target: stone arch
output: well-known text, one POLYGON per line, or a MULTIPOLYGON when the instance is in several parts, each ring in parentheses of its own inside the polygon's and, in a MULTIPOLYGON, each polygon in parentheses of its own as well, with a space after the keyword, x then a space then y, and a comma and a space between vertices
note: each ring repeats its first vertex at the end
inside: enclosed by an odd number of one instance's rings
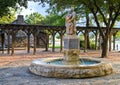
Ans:
MULTIPOLYGON (((116 50, 119 50, 120 52, 120 39, 116 39, 112 42, 116 42, 115 43, 116 50)), ((118 32, 117 30, 116 35, 119 33, 120 33, 120 31, 118 32)))
POLYGON ((27 43, 27 34, 22 30, 18 30, 15 34, 15 39, 16 37, 15 42, 15 47, 26 47, 27 43))
POLYGON ((96 33, 95 35, 96 31, 92 30, 93 31, 89 31, 90 44, 90 49, 95 49, 96 47, 96 33))
POLYGON ((8 44, 6 42, 7 38, 6 40, 7 36, 7 34, 6 30, 0 30, 0 49, 2 52, 3 53, 4 53, 4 49, 8 46, 5 45, 8 44))
POLYGON ((47 43, 48 43, 47 40, 48 42, 48 38, 47 33, 41 31, 38 33, 37 40, 37 47, 44 48, 45 48, 47 43))
POLYGON ((77 34, 80 39, 80 49, 84 49, 85 48, 84 39, 85 41, 84 32, 82 30, 77 33, 77 34))

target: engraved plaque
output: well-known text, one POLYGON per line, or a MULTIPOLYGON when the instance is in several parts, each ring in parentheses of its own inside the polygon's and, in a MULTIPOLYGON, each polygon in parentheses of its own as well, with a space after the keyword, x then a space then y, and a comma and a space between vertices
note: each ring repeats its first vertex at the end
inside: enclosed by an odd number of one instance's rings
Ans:
POLYGON ((79 39, 73 39, 75 38, 71 39, 64 39, 64 48, 67 49, 79 49, 79 39))

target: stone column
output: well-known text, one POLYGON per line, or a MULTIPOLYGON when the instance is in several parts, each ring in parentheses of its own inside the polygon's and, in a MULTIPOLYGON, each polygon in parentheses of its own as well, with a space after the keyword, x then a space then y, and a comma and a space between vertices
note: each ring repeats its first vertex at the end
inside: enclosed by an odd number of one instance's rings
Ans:
POLYGON ((73 36, 69 35, 65 37, 64 38, 64 62, 62 63, 69 65, 76 65, 80 64, 79 57, 80 50, 80 46, 78 45, 80 45, 80 41, 78 37, 77 36, 73 36))
POLYGON ((71 11, 67 14, 66 19, 66 33, 68 35, 64 37, 64 58, 63 63, 69 65, 79 65, 80 63, 79 59, 80 47, 80 41, 76 34, 77 33, 75 19, 75 14, 76 14, 71 8, 71 11))

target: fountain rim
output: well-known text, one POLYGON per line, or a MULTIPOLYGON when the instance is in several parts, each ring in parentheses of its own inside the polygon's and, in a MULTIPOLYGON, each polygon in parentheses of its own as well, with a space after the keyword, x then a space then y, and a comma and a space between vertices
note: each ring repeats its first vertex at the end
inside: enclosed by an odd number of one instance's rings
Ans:
POLYGON ((73 68, 95 68, 101 65, 102 66, 104 64, 111 64, 106 61, 104 63, 103 59, 102 61, 95 58, 82 57, 82 59, 85 59, 98 62, 99 63, 88 65, 64 65, 52 64, 48 64, 46 63, 53 60, 62 59, 64 58, 62 57, 58 57, 56 58, 44 58, 33 60, 32 63, 33 64, 40 66, 48 67, 49 68, 53 67, 57 68, 61 67, 60 68, 64 67, 62 68, 70 68, 68 67, 73 68), (38 62, 39 60, 39 64, 38 62))
POLYGON ((114 73, 113 72, 112 64, 106 60, 101 60, 100 58, 100 60, 93 58, 89 58, 89 59, 98 61, 101 62, 93 65, 66 65, 50 64, 46 63, 45 60, 59 59, 63 58, 61 57, 59 58, 43 58, 35 60, 32 62, 29 68, 30 72, 34 73, 34 74, 47 77, 56 78, 85 78, 104 76, 110 74, 114 73), (39 62, 39 63, 36 62, 40 61, 39 62))

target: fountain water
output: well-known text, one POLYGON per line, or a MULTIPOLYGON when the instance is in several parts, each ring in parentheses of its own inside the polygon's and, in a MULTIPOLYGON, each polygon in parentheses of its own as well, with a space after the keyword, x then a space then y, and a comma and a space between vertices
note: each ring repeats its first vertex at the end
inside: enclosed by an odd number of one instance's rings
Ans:
POLYGON ((80 46, 79 48, 80 42, 80 41, 78 37, 76 35, 75 18, 75 12, 72 10, 67 14, 66 19, 66 32, 67 36, 64 37, 64 57, 62 58, 45 58, 39 59, 32 61, 32 62, 29 68, 30 71, 35 74, 48 77, 67 78, 83 78, 90 77, 103 76, 109 74, 111 74, 113 72, 112 65, 110 63, 106 62, 91 58, 83 58, 79 57, 80 51, 80 46))

